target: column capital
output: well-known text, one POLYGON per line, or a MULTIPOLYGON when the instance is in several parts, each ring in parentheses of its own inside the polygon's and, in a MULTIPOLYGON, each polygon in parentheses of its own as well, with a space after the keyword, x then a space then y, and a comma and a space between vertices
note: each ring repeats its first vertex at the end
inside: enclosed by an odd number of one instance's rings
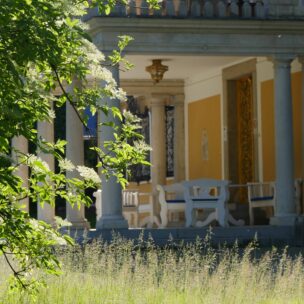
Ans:
POLYGON ((299 55, 298 57, 298 61, 303 65, 304 65, 304 53, 303 55, 299 55))
POLYGON ((150 95, 150 105, 151 107, 164 106, 165 104, 166 98, 167 100, 170 96, 166 94, 156 94, 154 93, 150 95))
POLYGON ((184 106, 185 96, 184 94, 176 94, 178 95, 174 95, 173 98, 173 102, 174 106, 184 106))
POLYGON ((295 56, 291 54, 276 54, 270 58, 270 62, 271 60, 275 68, 276 67, 281 67, 286 68, 290 67, 291 62, 295 59, 295 56))
POLYGON ((142 102, 146 101, 149 97, 147 96, 149 95, 140 95, 135 97, 136 99, 139 103, 142 102))

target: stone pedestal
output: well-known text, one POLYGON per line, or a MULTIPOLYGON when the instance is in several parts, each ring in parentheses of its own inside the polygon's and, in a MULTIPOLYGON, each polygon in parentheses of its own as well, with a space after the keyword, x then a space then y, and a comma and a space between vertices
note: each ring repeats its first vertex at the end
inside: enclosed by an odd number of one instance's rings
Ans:
POLYGON ((102 191, 97 192, 96 203, 97 214, 96 229, 119 229, 128 228, 128 223, 122 215, 122 200, 121 189, 120 185, 116 182, 116 178, 112 177, 107 181, 102 177, 102 191))

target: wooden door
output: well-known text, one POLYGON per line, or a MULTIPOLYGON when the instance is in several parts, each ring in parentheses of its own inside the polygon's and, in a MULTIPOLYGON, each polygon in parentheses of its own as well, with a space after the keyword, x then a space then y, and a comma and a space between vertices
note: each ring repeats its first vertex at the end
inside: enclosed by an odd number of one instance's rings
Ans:
MULTIPOLYGON (((253 182, 255 177, 254 166, 254 130, 253 91, 252 79, 251 74, 247 76, 228 81, 228 152, 229 180, 234 184, 244 185, 248 182, 253 182)), ((245 203, 248 201, 246 187, 238 187, 230 189, 230 201, 237 203, 245 203)))
MULTIPOLYGON (((243 184, 254 181, 254 136, 253 129, 254 131, 253 118, 253 103, 252 80, 251 76, 247 76, 236 80, 236 89, 237 133, 237 147, 238 145, 237 154, 237 161, 238 183, 243 184)), ((239 202, 247 202, 247 195, 246 188, 239 188, 239 202)))

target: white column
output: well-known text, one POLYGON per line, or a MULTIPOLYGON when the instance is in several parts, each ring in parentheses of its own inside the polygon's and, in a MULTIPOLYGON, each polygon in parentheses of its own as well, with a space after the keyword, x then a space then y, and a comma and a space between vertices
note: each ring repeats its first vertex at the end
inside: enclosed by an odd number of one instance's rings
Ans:
POLYGON ((291 90, 291 84, 290 65, 293 57, 281 56, 276 56, 273 61, 274 63, 274 87, 275 109, 275 143, 276 165, 276 203, 274 216, 271 220, 271 225, 294 225, 296 221, 296 212, 294 196, 294 156, 293 133, 292 101, 291 90))
MULTIPOLYGON (((38 133, 38 137, 40 137, 49 142, 54 142, 54 124, 46 121, 42 121, 44 122, 38 122, 37 127, 38 133)), ((46 203, 42 208, 38 201, 37 211, 38 209, 37 215, 38 219, 50 224, 54 224, 55 210, 52 206, 46 203)), ((55 165, 54 156, 51 154, 47 154, 40 151, 36 152, 40 158, 47 163, 50 169, 54 171, 55 167, 55 165)))
MULTIPOLYGON (((13 137, 12 142, 12 148, 17 150, 24 154, 28 154, 28 142, 26 138, 22 136, 17 136, 19 137, 13 137)), ((23 181, 23 187, 28 187, 28 167, 25 165, 21 164, 16 172, 15 171, 16 176, 19 176, 23 181)), ((27 197, 20 201, 21 207, 22 205, 22 210, 29 212, 29 198, 27 197)), ((18 153, 16 153, 13 149, 12 154, 12 158, 17 162, 19 161, 18 157, 18 153)))
MULTIPOLYGON (((117 181, 115 177, 110 177, 108 181, 102 175, 102 181, 101 206, 99 206, 101 211, 101 217, 97 218, 96 229, 111 229, 128 228, 128 222, 123 218, 122 211, 122 199, 121 186, 117 181)), ((105 141, 114 140, 113 129, 107 126, 98 126, 98 144, 101 149, 105 149, 104 144, 105 141)), ((118 118, 113 118, 110 113, 107 117, 102 111, 98 111, 98 117, 99 123, 111 122, 111 121, 118 125, 121 123, 118 118)), ((104 98, 100 101, 102 105, 106 105, 120 107, 120 101, 107 98, 104 98)), ((110 67, 111 73, 119 86, 119 70, 118 66, 110 67)))
POLYGON ((160 207, 156 187, 157 184, 164 185, 166 184, 166 141, 165 118, 165 108, 163 100, 165 96, 153 94, 150 104, 151 110, 151 149, 152 147, 151 156, 151 180, 152 184, 154 215, 159 216, 160 211, 160 207))
POLYGON ((184 106, 184 96, 185 95, 182 94, 174 96, 174 181, 177 182, 183 181, 185 178, 185 141, 184 106))
MULTIPOLYGON (((66 138, 67 142, 66 149, 66 158, 71 161, 75 166, 80 165, 84 165, 84 153, 83 130, 83 126, 75 111, 68 101, 66 104, 66 138)), ((71 223, 73 228, 78 228, 89 229, 89 224, 85 218, 85 209, 82 203, 79 208, 76 203, 73 207, 68 203, 66 203, 66 219, 71 223)), ((66 178, 80 178, 79 173, 75 170, 66 172, 66 178)))

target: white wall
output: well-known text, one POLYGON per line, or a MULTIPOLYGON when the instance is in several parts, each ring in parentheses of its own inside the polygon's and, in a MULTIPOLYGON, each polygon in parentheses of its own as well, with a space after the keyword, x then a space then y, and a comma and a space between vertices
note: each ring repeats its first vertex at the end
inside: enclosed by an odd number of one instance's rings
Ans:
POLYGON ((208 72, 205 72, 198 75, 194 75, 193 77, 186 79, 185 84, 185 100, 186 104, 209 97, 221 94, 222 92, 222 73, 220 68, 215 70, 208 70, 208 72))

